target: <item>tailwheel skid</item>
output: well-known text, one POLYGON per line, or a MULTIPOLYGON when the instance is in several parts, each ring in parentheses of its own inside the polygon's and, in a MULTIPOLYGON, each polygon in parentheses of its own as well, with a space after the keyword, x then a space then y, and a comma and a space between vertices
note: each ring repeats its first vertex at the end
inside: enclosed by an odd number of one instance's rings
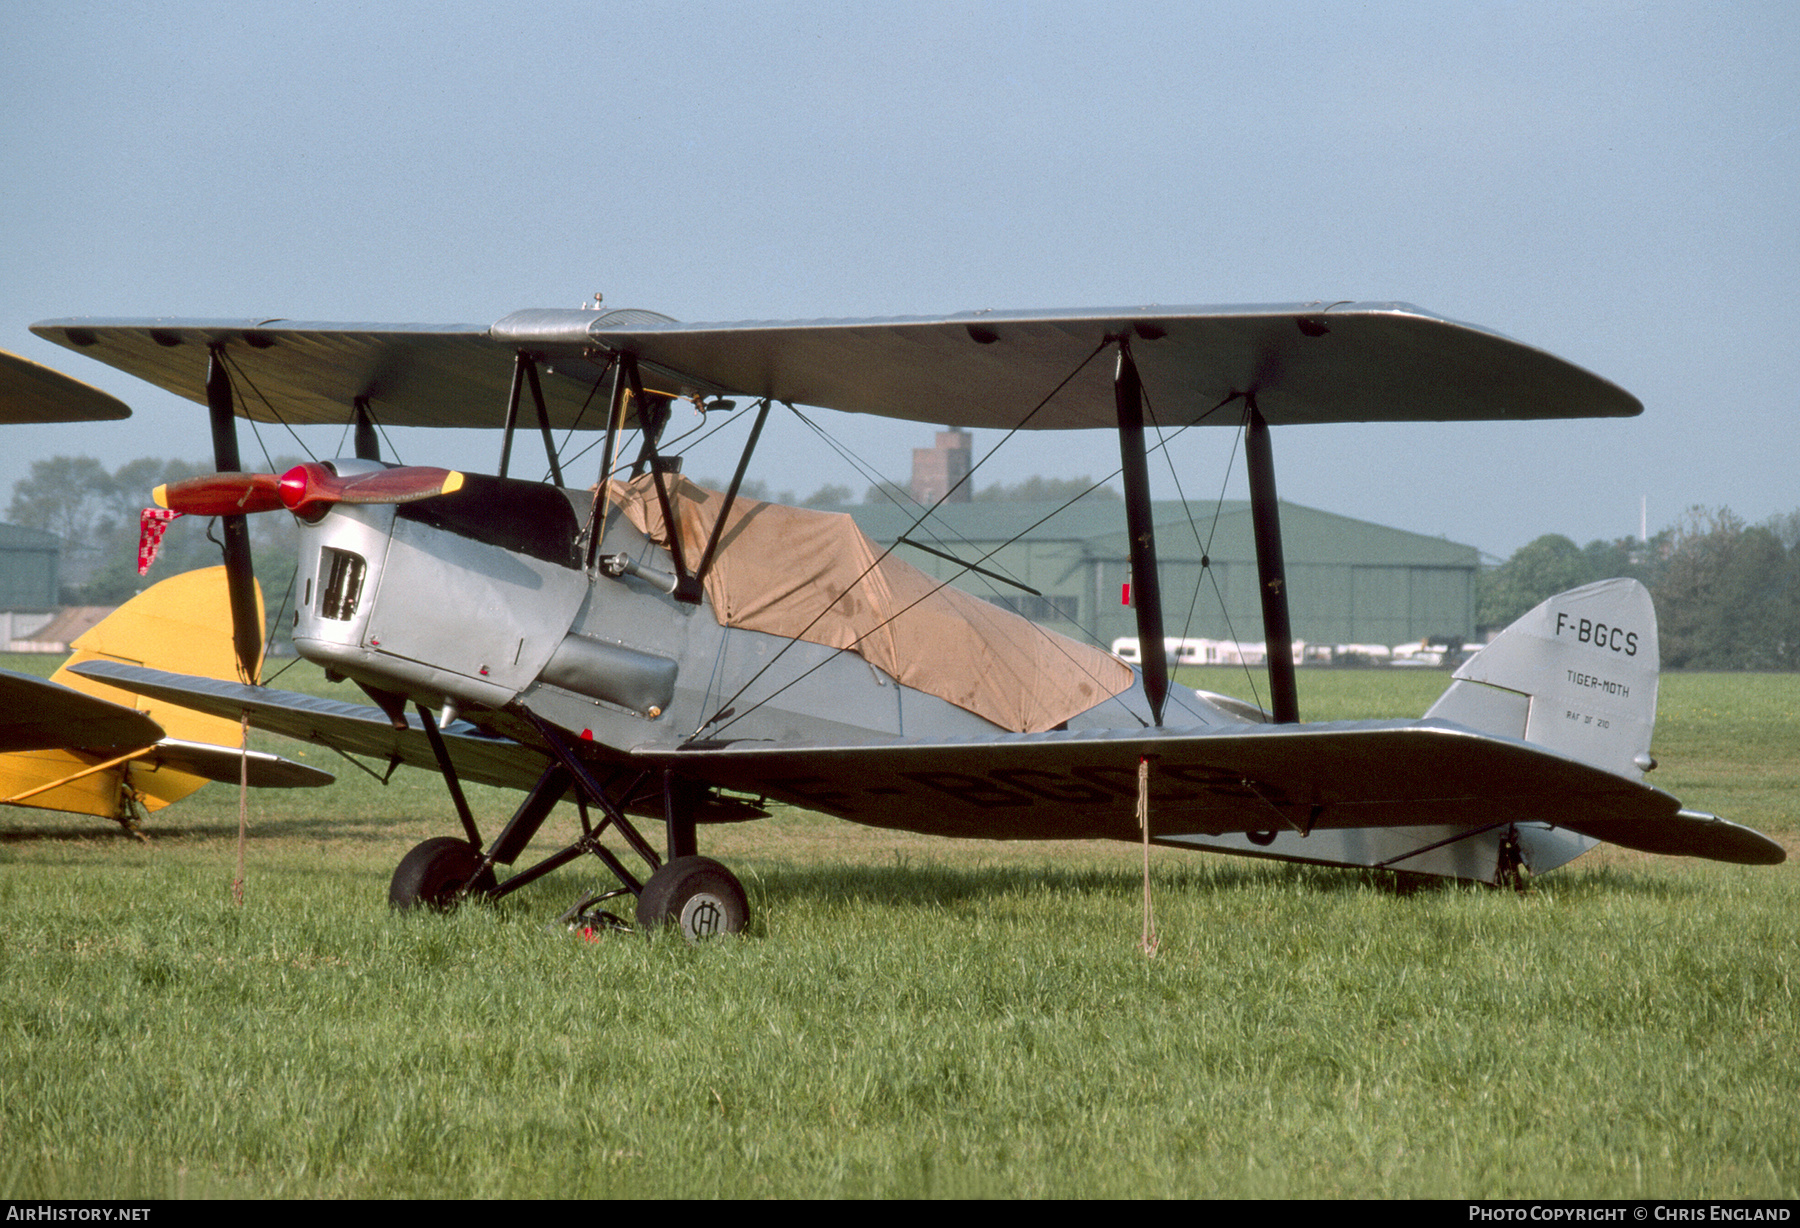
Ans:
POLYGON ((1522 843, 1519 838, 1516 826, 1509 825, 1501 838, 1498 846, 1494 885, 1523 894, 1528 888, 1527 868, 1522 843))
MULTIPOLYGON (((673 925, 690 944, 722 934, 742 933, 749 916, 747 896, 739 880, 721 862, 695 855, 692 813, 678 803, 679 792, 672 774, 664 772, 661 791, 667 826, 669 858, 665 863, 626 817, 625 809, 655 797, 655 786, 641 793, 651 776, 646 772, 615 772, 602 784, 557 731, 526 711, 555 757, 485 854, 473 818, 461 794, 453 765, 436 738, 433 747, 467 837, 436 837, 413 848, 401 862, 390 883, 389 902, 396 910, 426 907, 442 911, 474 896, 496 901, 587 853, 602 861, 621 886, 588 895, 562 916, 561 923, 590 935, 611 930, 648 933, 673 925), (513 864, 553 809, 572 790, 580 812, 582 833, 572 844, 497 883, 493 867, 513 864), (642 882, 599 837, 611 826, 651 872, 642 882), (628 896, 635 898, 634 925, 602 906, 628 896), (590 804, 602 812, 598 824, 588 821, 590 804)), ((430 712, 420 707, 429 734, 434 731, 430 712)))
POLYGON ((113 817, 125 833, 145 844, 150 842, 143 829, 148 819, 148 811, 143 804, 145 795, 122 781, 119 794, 119 800, 113 817))

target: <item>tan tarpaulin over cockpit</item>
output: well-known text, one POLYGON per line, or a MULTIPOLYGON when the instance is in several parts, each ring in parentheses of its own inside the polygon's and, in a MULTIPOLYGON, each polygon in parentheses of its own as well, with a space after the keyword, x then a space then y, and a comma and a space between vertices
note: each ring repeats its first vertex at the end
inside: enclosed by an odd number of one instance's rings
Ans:
MULTIPOLYGON (((903 683, 951 702, 1013 732, 1046 731, 1132 686, 1132 670, 1108 654, 1040 627, 1026 619, 934 579, 907 563, 881 554, 847 514, 801 509, 737 498, 704 587, 722 624, 854 651, 903 683)), ((698 566, 725 496, 670 475, 669 490, 688 567, 698 566)), ((653 481, 647 474, 627 484, 612 483, 611 496, 634 526, 666 548, 668 541, 653 481)))

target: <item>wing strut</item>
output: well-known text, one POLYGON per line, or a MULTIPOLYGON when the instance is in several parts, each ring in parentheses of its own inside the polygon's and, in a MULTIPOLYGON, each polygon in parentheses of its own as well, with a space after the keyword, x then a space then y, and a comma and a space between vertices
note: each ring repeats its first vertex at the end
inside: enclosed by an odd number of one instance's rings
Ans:
POLYGON ((1141 380, 1126 337, 1120 337, 1115 393, 1129 538, 1132 594, 1138 628, 1143 680, 1155 725, 1161 727, 1168 688, 1168 670, 1145 451, 1141 380))
POLYGON ((641 381, 641 371, 634 355, 625 368, 629 379, 633 408, 636 414, 641 437, 639 453, 631 468, 631 476, 635 478, 642 475, 648 467, 654 470, 654 461, 661 459, 658 450, 661 435, 671 416, 670 400, 666 395, 654 394, 647 395, 641 381))
POLYGON ((589 523, 587 527, 586 567, 591 576, 595 568, 599 549, 606 530, 609 484, 614 466, 619 435, 622 429, 626 402, 631 382, 626 368, 636 362, 629 354, 613 357, 613 385, 609 401, 606 435, 589 523))
POLYGON ((502 448, 498 476, 505 478, 508 474, 510 455, 516 428, 519 404, 525 383, 529 383, 554 485, 562 486, 562 478, 548 419, 548 414, 535 359, 527 351, 519 350, 516 355, 504 425, 502 448))
POLYGON ((525 367, 527 377, 530 385, 553 485, 561 488, 563 481, 560 466, 552 436, 547 407, 542 388, 536 362, 528 356, 521 355, 520 361, 525 367))
POLYGON ((1253 393, 1246 396, 1247 410, 1245 442, 1259 580, 1273 718, 1274 723, 1298 723, 1299 717, 1286 580, 1269 431, 1253 393))
POLYGON ((368 399, 365 395, 354 398, 354 441, 355 455, 359 458, 378 462, 381 460, 378 437, 368 407, 368 399))
MULTIPOLYGON (((696 583, 703 584, 715 558, 721 537, 751 458, 770 410, 771 400, 764 397, 760 403, 758 413, 715 522, 703 555, 697 567, 695 575, 696 583)), ((673 522, 666 520, 671 536, 675 534, 673 522)))
POLYGON ((679 601, 698 606, 703 590, 696 576, 688 569, 668 490, 666 474, 680 474, 681 460, 680 456, 664 457, 657 450, 660 436, 670 417, 669 398, 660 395, 653 401, 646 395, 642 385, 638 364, 633 357, 625 366, 642 436, 642 446, 631 473, 635 479, 648 465, 669 541, 669 550, 676 574, 676 584, 670 593, 679 601))
POLYGON ((523 385, 523 370, 524 354, 520 351, 515 360, 503 425, 502 448, 497 473, 500 478, 508 477, 511 451, 515 432, 518 407, 523 385))
MULTIPOLYGON (((234 644, 242 681, 249 685, 258 684, 262 637, 248 527, 244 514, 220 516, 234 644)), ((238 474, 242 469, 235 427, 235 415, 231 383, 225 366, 222 345, 209 346, 206 390, 217 472, 238 474)))

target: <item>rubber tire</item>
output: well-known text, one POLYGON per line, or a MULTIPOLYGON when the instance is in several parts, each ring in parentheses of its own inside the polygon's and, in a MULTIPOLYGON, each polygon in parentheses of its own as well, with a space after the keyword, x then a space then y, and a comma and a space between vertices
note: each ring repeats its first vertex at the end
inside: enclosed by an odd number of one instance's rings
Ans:
MULTIPOLYGON (((470 881, 481 861, 481 854, 465 840, 453 837, 437 837, 425 841, 414 847, 399 864, 390 883, 389 902, 391 909, 406 910, 425 907, 445 912, 455 906, 454 893, 470 881)), ((492 889, 496 882, 490 867, 473 884, 474 893, 483 894, 492 889)))
POLYGON ((636 917, 639 930, 649 932, 670 924, 679 927, 686 941, 694 943, 721 933, 740 934, 749 920, 748 900, 741 884, 723 864, 703 856, 688 856, 672 859, 649 878, 638 899, 636 917))

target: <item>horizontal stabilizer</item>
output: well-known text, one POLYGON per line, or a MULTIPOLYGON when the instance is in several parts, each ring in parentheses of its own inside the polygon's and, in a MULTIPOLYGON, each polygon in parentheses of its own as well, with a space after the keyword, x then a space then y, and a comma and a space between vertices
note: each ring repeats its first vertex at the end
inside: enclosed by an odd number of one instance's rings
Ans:
POLYGON ((265 752, 171 739, 158 743, 142 760, 158 769, 164 767, 202 777, 215 782, 236 785, 240 780, 240 773, 247 764, 247 786, 258 788, 320 787, 334 783, 336 778, 332 774, 265 752))
POLYGON ((1710 814, 1684 809, 1673 816, 1660 817, 1656 822, 1643 823, 1613 819, 1588 820, 1581 817, 1564 823, 1568 828, 1623 847, 1653 854, 1696 857, 1744 865, 1775 865, 1786 860, 1786 850, 1782 845, 1759 832, 1710 814))

